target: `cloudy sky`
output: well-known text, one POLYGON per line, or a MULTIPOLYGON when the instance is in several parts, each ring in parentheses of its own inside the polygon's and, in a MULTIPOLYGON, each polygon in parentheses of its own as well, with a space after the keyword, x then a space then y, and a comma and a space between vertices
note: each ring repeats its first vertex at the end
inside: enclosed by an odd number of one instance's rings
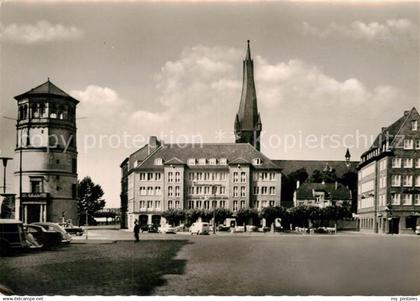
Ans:
MULTIPOLYGON (((104 188, 109 207, 119 207, 120 162, 144 143, 149 135, 158 135, 166 141, 178 141, 200 135, 205 142, 232 142, 233 120, 240 101, 242 64, 247 39, 251 40, 252 53, 254 60, 258 103, 264 130, 262 151, 274 159, 342 159, 348 145, 355 161, 367 147, 363 137, 358 140, 354 135, 365 135, 369 138, 413 106, 419 107, 419 34, 418 3, 362 3, 246 2, 175 3, 161 2, 90 3, 84 2, 66 3, 53 1, 22 3, 10 1, 2 3, 0 24, 1 62, 0 112, 2 116, 16 117, 16 104, 13 97, 46 81, 48 77, 57 85, 80 100, 78 112, 79 177, 89 175, 104 188), (310 136, 319 141, 309 145, 304 141, 310 136), (333 142, 327 138, 321 146, 319 140, 323 137, 335 137, 333 142)), ((0 118, 1 155, 12 156, 15 143, 14 121, 0 118)))

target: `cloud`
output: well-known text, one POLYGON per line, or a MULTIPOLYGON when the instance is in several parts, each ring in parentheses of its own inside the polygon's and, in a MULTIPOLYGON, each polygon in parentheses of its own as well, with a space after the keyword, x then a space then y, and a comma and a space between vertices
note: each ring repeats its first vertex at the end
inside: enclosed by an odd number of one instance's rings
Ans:
POLYGON ((35 24, 18 24, 14 23, 7 25, 0 24, 0 41, 17 44, 33 44, 46 42, 75 40, 82 37, 84 33, 81 29, 74 26, 67 26, 60 24, 52 24, 42 19, 35 24))
POLYGON ((361 21, 355 21, 350 24, 346 25, 331 23, 323 29, 314 26, 306 22, 303 25, 303 34, 315 36, 325 39, 330 37, 341 38, 351 38, 357 40, 362 40, 370 42, 378 41, 393 42, 398 42, 404 40, 409 41, 418 40, 418 27, 409 20, 407 19, 389 19, 382 23, 378 22, 373 22, 365 23, 361 21))
POLYGON ((359 80, 355 78, 350 78, 340 81, 331 76, 326 74, 318 67, 312 65, 300 60, 292 60, 275 64, 271 64, 261 57, 257 56, 256 61, 256 78, 259 94, 260 101, 267 107, 278 107, 287 102, 291 102, 297 105, 305 105, 325 107, 336 105, 334 106, 348 107, 360 105, 367 103, 380 103, 385 104, 394 99, 400 92, 392 86, 382 85, 369 89, 359 80))
MULTIPOLYGON (((145 106, 145 102, 140 93, 137 99, 126 99, 110 87, 103 87, 96 85, 89 85, 85 89, 71 92, 73 96, 81 101, 79 108, 79 116, 88 116, 88 132, 103 133, 119 133, 123 131, 146 136, 167 134, 191 136, 199 133, 205 141, 217 141, 216 134, 218 130, 223 130, 227 135, 222 141, 232 141, 230 134, 233 130, 234 118, 239 106, 242 83, 242 61, 244 50, 222 47, 194 46, 186 49, 181 53, 178 59, 166 62, 155 76, 156 86, 156 96, 145 106)), ((353 77, 339 80, 323 71, 321 67, 296 59, 285 62, 271 62, 260 56, 255 56, 254 61, 258 102, 265 130, 273 131, 286 121, 303 120, 302 112, 306 112, 317 116, 317 126, 326 127, 332 111, 338 119, 343 115, 362 115, 368 112, 382 112, 400 101, 402 94, 396 87, 385 85, 369 87, 361 80, 353 77), (362 106, 365 110, 360 112, 362 106)), ((351 119, 346 126, 351 127, 351 119)))

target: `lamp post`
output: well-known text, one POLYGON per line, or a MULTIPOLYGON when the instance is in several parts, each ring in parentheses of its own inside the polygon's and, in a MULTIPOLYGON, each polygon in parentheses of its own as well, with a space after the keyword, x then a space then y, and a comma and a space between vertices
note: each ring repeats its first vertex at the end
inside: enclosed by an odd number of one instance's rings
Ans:
POLYGON ((7 162, 10 160, 12 160, 12 158, 4 157, 0 157, 1 161, 2 159, 4 171, 3 176, 3 192, 6 193, 6 174, 7 162))

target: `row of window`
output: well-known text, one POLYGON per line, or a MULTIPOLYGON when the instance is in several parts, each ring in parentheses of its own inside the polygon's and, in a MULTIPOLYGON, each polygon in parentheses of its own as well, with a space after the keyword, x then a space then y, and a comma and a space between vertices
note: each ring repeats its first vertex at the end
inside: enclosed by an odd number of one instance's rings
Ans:
POLYGON ((227 173, 225 172, 190 172, 188 175, 189 180, 192 181, 203 181, 201 180, 207 181, 211 181, 226 180, 227 176, 227 173))
MULTIPOLYGON (((396 158, 392 158, 392 168, 413 168, 413 162, 414 162, 413 158, 404 158, 394 157, 396 158)), ((420 168, 420 158, 416 158, 418 159, 415 159, 415 168, 420 168)), ((382 168, 381 170, 383 170, 382 168)))
MULTIPOLYGON (((227 179, 227 172, 191 172, 187 174, 190 181, 223 181, 227 179)), ((260 172, 258 173, 254 173, 254 181, 272 181, 276 180, 276 172, 260 172)), ((161 180, 161 172, 143 172, 139 174, 140 181, 157 181, 161 180)), ((247 178, 246 172, 233 172, 233 182, 238 183, 245 183, 247 178)), ((174 182, 178 183, 181 182, 181 172, 168 172, 168 183, 174 182)))
POLYGON ((420 149, 420 140, 406 139, 404 139, 403 146, 403 148, 407 150, 416 149, 420 149))
MULTIPOLYGON (((398 175, 392 175, 391 180, 391 185, 394 187, 400 187, 401 185, 405 187, 412 187, 413 185, 413 176, 411 175, 402 175, 404 176, 398 175), (402 178, 402 182, 401 180, 402 178)), ((415 176, 414 186, 419 187, 420 187, 420 175, 416 175, 418 176, 415 176)))
POLYGON ((159 186, 154 186, 156 187, 150 186, 147 187, 143 186, 139 188, 140 190, 140 195, 161 195, 161 187, 159 186))
POLYGON ((227 208, 226 206, 227 204, 225 200, 215 201, 209 201, 195 200, 191 200, 189 201, 188 202, 188 208, 191 209, 202 209, 221 208, 227 208), (210 206, 211 204, 211 208, 210 206))
POLYGON ((201 187, 203 186, 190 186, 192 187, 188 187, 188 194, 193 195, 215 195, 213 194, 220 195, 225 195, 226 193, 226 187, 224 186, 212 186, 214 187, 207 186, 201 187))
MULTIPOLYGON (((135 207, 134 210, 135 212, 141 210, 150 209, 148 210, 157 209, 161 209, 161 202, 159 201, 154 201, 148 200, 150 201, 139 201, 138 204, 138 208, 135 207)), ((135 203, 136 205, 136 202, 135 203)))
POLYGON ((19 106, 19 111, 18 120, 22 120, 30 118, 48 118, 66 120, 74 121, 75 111, 74 107, 58 106, 54 104, 50 104, 48 109, 44 103, 37 104, 35 103, 30 106, 24 105, 19 106))
POLYGON ((269 187, 265 186, 254 186, 253 190, 253 194, 256 195, 275 195, 276 193, 276 187, 272 186, 269 187))
POLYGON ((143 172, 139 174, 140 180, 141 181, 157 181, 161 179, 161 173, 159 172, 143 172))
POLYGON ((175 188, 172 186, 168 186, 168 197, 170 197, 174 196, 179 197, 180 195, 180 186, 175 186, 175 188))
POLYGON ((391 195, 391 204, 394 205, 420 205, 420 194, 400 194, 396 193, 391 195))

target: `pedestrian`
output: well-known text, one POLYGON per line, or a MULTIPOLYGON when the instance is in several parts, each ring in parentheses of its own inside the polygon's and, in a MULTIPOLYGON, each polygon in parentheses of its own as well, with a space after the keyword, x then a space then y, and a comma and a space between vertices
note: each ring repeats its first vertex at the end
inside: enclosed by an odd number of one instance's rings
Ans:
POLYGON ((140 225, 139 225, 137 220, 135 220, 134 225, 134 233, 135 241, 138 242, 139 240, 140 225))

